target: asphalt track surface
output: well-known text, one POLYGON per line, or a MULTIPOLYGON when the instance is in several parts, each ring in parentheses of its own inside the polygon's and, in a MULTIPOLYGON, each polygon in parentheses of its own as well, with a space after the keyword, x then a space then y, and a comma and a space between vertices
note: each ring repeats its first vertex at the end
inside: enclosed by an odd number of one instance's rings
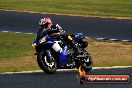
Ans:
POLYGON ((46 14, 34 13, 34 14, 26 12, 20 12, 10 11, 6 11, 0 10, 0 31, 6 31, 21 32, 25 32, 36 33, 38 28, 38 23, 41 18, 46 17, 50 17, 53 21, 53 23, 57 23, 56 22, 61 25, 64 30, 68 33, 70 33, 83 32, 85 36, 96 38, 114 39, 123 40, 128 40, 132 41, 132 20, 124 19, 108 19, 104 18, 90 17, 72 16, 60 15, 50 14, 46 14))
MULTIPOLYGON (((85 84, 82 85, 78 83, 76 79, 77 71, 67 71, 61 72, 63 71, 57 71, 56 74, 50 75, 48 75, 42 72, 29 73, 25 73, 9 74, 0 74, 0 88, 132 88, 132 82, 126 83, 103 83, 99 84, 95 83, 85 84)), ((114 75, 121 74, 130 75, 131 78, 132 76, 132 68, 114 68, 112 69, 96 69, 92 70, 89 74, 116 74, 114 75)))
MULTIPOLYGON (((37 25, 39 20, 44 17, 50 17, 55 22, 60 23, 64 30, 66 30, 67 33, 70 33, 83 32, 86 36, 100 38, 118 39, 125 40, 132 40, 132 20, 128 20, 126 19, 122 20, 118 19, 110 19, 90 17, 71 16, 61 15, 45 14, 33 13, 35 14, 25 12, 5 11, 0 10, 0 31, 10 31, 17 32, 36 33, 37 29, 38 29, 38 25, 37 25)), ((77 82, 76 78, 77 72, 75 71, 70 71, 58 72, 57 70, 57 73, 52 75, 48 75, 42 72, 29 73, 9 74, 0 74, 0 88, 132 88, 132 82, 124 84, 109 84, 111 83, 105 84, 87 84, 81 85, 77 82)), ((130 76, 132 80, 132 68, 114 68, 112 69, 96 69, 92 70, 89 74, 123 74, 130 75, 130 76)))

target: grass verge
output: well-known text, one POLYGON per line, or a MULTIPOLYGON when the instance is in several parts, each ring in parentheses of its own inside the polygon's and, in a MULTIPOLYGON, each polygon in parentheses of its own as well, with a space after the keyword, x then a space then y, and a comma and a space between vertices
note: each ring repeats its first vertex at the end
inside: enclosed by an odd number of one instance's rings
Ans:
MULTIPOLYGON (((34 37, 35 37, 34 33, 33 35, 25 34, 7 33, 0 33, 0 72, 2 72, 13 71, 13 72, 25 70, 38 70, 39 68, 36 61, 36 56, 34 56, 34 52, 35 52, 33 48, 31 47, 31 43, 34 37)), ((128 66, 132 66, 132 43, 130 42, 122 42, 104 41, 99 41, 92 39, 86 39, 89 43, 89 47, 86 48, 90 53, 93 58, 93 66, 128 66)))
POLYGON ((56 13, 71 14, 88 15, 103 16, 107 16, 109 17, 113 16, 120 17, 132 17, 132 0, 100 0, 0 0, 0 9, 4 9, 17 10, 25 10, 32 11, 45 12, 56 13))
POLYGON ((2 72, 13 71, 13 72, 25 70, 34 70, 39 69, 39 68, 36 61, 36 57, 34 55, 34 50, 31 46, 32 41, 35 36, 35 35, 22 34, 8 33, 0 33, 0 72, 2 72))

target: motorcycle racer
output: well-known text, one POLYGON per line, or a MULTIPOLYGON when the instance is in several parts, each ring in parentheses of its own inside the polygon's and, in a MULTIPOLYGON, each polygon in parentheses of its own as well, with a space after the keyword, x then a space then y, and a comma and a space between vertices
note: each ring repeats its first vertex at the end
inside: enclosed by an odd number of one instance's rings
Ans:
POLYGON ((63 31, 60 25, 58 24, 53 24, 50 18, 42 18, 39 22, 39 24, 40 28, 39 28, 35 39, 32 44, 32 45, 34 48, 39 44, 39 40, 44 37, 50 34, 54 34, 54 30, 57 30, 63 34, 64 33, 65 33, 64 29, 63 31))
MULTIPOLYGON (((62 34, 60 35, 63 35, 64 40, 67 45, 70 45, 75 51, 77 56, 79 53, 78 47, 74 44, 74 41, 69 40, 67 37, 67 35, 64 30, 62 30, 61 26, 58 24, 53 24, 50 18, 42 18, 39 22, 39 27, 41 28, 39 28, 35 39, 32 43, 32 45, 35 49, 38 44, 39 46, 39 40, 42 38, 47 36, 56 34, 56 31, 60 33, 62 34)), ((73 37, 75 36, 73 35, 72 35, 73 37)))
POLYGON ((42 18, 39 22, 39 28, 37 32, 36 37, 32 43, 32 46, 36 49, 36 53, 33 55, 37 55, 37 61, 40 68, 45 72, 51 74, 49 73, 54 73, 57 69, 58 68, 75 68, 73 67, 79 68, 79 66, 82 66, 84 69, 91 70, 91 67, 88 66, 91 64, 91 58, 89 54, 84 48, 82 44, 84 42, 79 40, 82 40, 81 33, 74 34, 70 35, 66 34, 64 30, 62 30, 61 26, 58 25, 60 24, 53 24, 50 18, 42 18))

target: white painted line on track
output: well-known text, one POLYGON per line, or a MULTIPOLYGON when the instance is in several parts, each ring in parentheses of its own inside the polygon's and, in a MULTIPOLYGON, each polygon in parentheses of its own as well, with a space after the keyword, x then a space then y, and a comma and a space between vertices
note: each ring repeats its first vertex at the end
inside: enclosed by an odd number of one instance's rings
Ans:
POLYGON ((26 34, 35 34, 33 33, 23 33, 26 34))
POLYGON ((17 33, 20 34, 18 33, 29 34, 36 34, 34 33, 28 33, 22 32, 18 32, 6 31, 2 31, 0 32, 5 32, 5 33, 9 32, 13 33, 17 33))
MULTIPOLYGON (((0 73, 0 75, 5 74, 15 74, 28 73, 35 73, 44 72, 41 70, 34 70, 30 71, 26 71, 16 72, 8 72, 0 73)), ((77 71, 77 69, 59 69, 56 71, 62 72, 75 71, 77 71)))
MULTIPOLYGON (((14 72, 8 72, 0 73, 0 75, 12 74, 16 74, 27 73, 35 73, 44 72, 41 70, 31 70, 33 71, 28 71, 14 72)), ((112 67, 95 67, 91 68, 94 70, 99 69, 113 69, 118 68, 116 69, 121 68, 132 68, 132 66, 114 66, 112 67)), ((77 69, 59 69, 56 71, 62 72, 75 71, 77 71, 77 69)))
POLYGON ((90 38, 92 37, 87 37, 87 36, 84 38, 90 38))
MULTIPOLYGON (((132 42, 131 40, 122 40, 116 39, 112 39, 100 38, 96 38, 94 39, 101 40, 106 40, 115 41, 119 41, 128 42, 132 42)), ((28 34, 32 35, 30 34, 36 34, 34 33, 30 33, 18 32, 12 32, 14 33, 19 33, 28 34)), ((3 32, 10 32, 12 31, 0 31, 3 32)), ((90 38, 92 37, 87 37, 87 36, 84 38, 90 38)))
POLYGON ((98 40, 104 40, 106 38, 95 38, 98 40))
POLYGON ((44 72, 41 70, 33 70, 31 71, 27 71, 15 72, 8 72, 0 73, 1 74, 13 74, 26 73, 33 73, 44 72))
POLYGON ((8 31, 1 31, 4 32, 10 32, 8 31))
POLYGON ((128 42, 129 42, 129 40, 123 40, 121 41, 128 42))
POLYGON ((21 32, 13 32, 16 33, 23 33, 21 32))
POLYGON ((113 66, 111 67, 93 67, 93 69, 108 69, 121 68, 132 68, 132 66, 113 66))
POLYGON ((112 41, 117 41, 119 39, 108 39, 112 41))

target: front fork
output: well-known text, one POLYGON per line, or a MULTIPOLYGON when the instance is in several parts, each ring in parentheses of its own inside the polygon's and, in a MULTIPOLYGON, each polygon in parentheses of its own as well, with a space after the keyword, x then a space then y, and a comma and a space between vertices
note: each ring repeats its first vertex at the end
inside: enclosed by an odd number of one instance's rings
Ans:
POLYGON ((52 61, 52 56, 50 50, 45 50, 45 54, 47 58, 47 60, 50 64, 52 61))

